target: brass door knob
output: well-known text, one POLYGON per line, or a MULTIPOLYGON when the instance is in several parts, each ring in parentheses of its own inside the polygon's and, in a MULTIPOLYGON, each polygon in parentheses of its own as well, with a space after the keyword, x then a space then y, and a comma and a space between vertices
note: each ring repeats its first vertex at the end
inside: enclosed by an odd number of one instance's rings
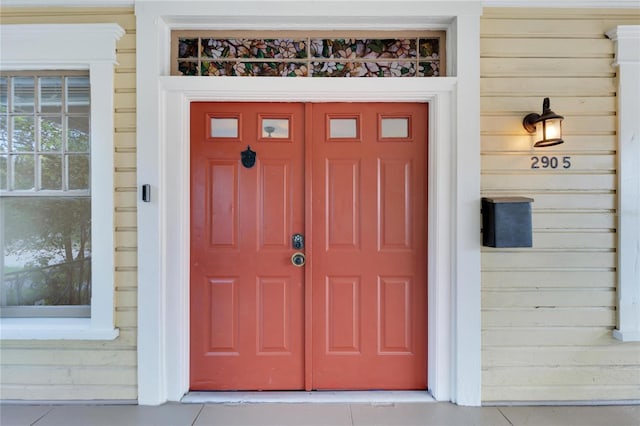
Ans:
POLYGON ((306 260, 304 254, 300 252, 297 252, 292 255, 291 260, 292 264, 295 266, 300 267, 304 266, 306 260))

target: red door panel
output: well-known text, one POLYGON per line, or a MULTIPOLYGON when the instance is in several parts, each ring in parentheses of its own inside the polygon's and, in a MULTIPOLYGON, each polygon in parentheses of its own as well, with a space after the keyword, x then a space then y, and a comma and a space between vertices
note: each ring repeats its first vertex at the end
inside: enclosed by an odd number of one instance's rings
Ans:
POLYGON ((316 104, 313 109, 314 134, 312 167, 313 217, 312 301, 313 311, 313 388, 318 389, 426 389, 426 201, 427 104, 316 104), (342 133, 329 122, 333 119, 355 121, 355 128, 342 133), (381 122, 382 118, 392 119, 384 130, 381 122))
POLYGON ((293 266, 289 260, 293 251, 290 246, 291 234, 303 232, 303 127, 294 123, 303 123, 303 106, 298 104, 239 104, 193 103, 191 109, 191 326, 191 389, 304 389, 303 336, 304 316, 303 269, 293 266), (263 120, 288 120, 289 137, 265 136, 262 132, 263 120), (258 154, 253 168, 243 167, 240 154, 249 146, 258 154))
POLYGON ((315 104, 306 106, 302 104, 194 103, 191 110, 191 390, 253 389, 426 389, 426 224, 427 104, 315 104), (305 244, 311 256, 303 268, 292 266, 292 234, 305 232, 305 208, 309 219, 305 244), (248 145, 257 153, 255 166, 246 169, 239 158, 248 145), (305 149, 312 169, 304 173, 305 149), (304 206, 304 187, 311 191, 304 206), (310 293, 305 313, 305 287, 310 293), (311 282, 303 283, 306 268, 311 282))

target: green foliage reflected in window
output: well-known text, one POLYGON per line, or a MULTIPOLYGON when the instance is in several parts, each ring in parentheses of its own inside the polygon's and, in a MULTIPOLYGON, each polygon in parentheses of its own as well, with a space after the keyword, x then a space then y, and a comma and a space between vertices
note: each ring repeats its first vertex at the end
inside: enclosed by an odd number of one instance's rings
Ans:
POLYGON ((30 75, 0 75, 0 238, 3 244, 2 277, 0 284, 0 306, 7 307, 33 306, 89 306, 91 294, 91 205, 90 182, 90 94, 89 77, 80 73, 54 75, 50 72, 30 75))
POLYGON ((89 197, 40 197, 33 199, 22 197, 0 198, 0 203, 4 213, 4 224, 3 228, 5 241, 4 255, 5 261, 2 293, 4 306, 55 305, 89 305, 91 292, 90 255, 91 251, 90 224, 90 210, 91 202, 89 197))

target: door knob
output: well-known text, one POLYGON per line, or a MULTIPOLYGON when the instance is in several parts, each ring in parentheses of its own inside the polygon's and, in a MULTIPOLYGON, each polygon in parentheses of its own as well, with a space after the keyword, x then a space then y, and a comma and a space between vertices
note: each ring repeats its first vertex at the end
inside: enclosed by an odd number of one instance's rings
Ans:
POLYGON ((305 264, 305 256, 302 252, 297 252, 292 255, 291 260, 291 261, 294 266, 301 267, 305 264))

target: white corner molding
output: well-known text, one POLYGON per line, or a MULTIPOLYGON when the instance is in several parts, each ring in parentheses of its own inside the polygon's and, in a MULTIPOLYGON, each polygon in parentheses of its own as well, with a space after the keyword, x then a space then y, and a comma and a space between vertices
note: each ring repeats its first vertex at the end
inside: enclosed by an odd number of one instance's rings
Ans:
POLYGON ((153 195, 149 203, 138 202, 138 402, 142 405, 157 405, 169 401, 179 401, 189 389, 189 124, 189 105, 193 101, 246 102, 429 102, 429 208, 428 387, 436 399, 474 406, 481 404, 480 283, 480 194, 479 179, 480 165, 479 56, 480 1, 367 1, 303 0, 293 3, 287 0, 239 1, 218 0, 174 2, 146 0, 136 2, 138 68, 146 71, 137 76, 138 183, 151 185, 153 195), (435 28, 447 29, 448 77, 388 79, 197 77, 169 76, 170 31, 174 29, 279 30, 426 30, 435 28))
POLYGON ((47 323, 34 319, 4 318, 0 320, 0 339, 115 339, 118 335, 118 330, 114 328, 114 191, 113 164, 114 108, 113 104, 114 84, 114 65, 116 61, 116 42, 124 35, 124 31, 118 24, 21 24, 17 25, 0 25, 0 70, 89 70, 91 105, 91 184, 92 204, 91 208, 92 228, 92 291, 90 319, 58 320, 47 323))
POLYGON ((622 341, 640 341, 640 167, 640 26, 618 26, 605 34, 615 43, 615 61, 613 65, 618 68, 618 161, 618 226, 617 230, 618 242, 618 327, 613 333, 616 338, 622 341))

